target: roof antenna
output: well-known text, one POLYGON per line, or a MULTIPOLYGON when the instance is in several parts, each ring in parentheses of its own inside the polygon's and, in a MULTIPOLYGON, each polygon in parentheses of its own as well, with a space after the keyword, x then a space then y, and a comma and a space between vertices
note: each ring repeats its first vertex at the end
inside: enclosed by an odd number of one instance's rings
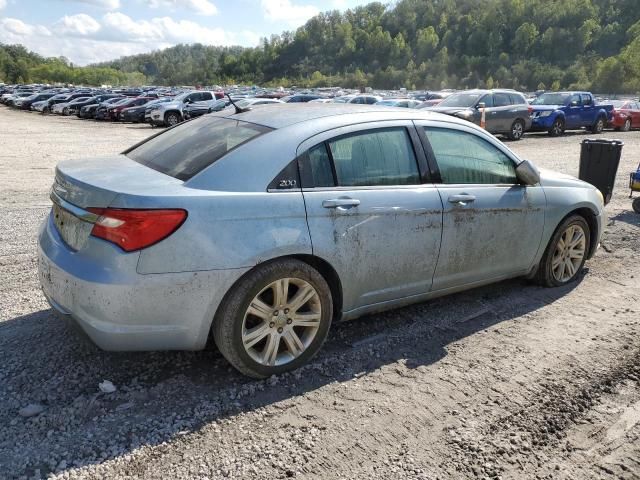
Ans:
POLYGON ((237 105, 231 98, 229 94, 228 93, 224 95, 226 95, 232 105, 234 106, 236 115, 237 114, 242 113, 250 111, 250 108, 242 108, 237 105))

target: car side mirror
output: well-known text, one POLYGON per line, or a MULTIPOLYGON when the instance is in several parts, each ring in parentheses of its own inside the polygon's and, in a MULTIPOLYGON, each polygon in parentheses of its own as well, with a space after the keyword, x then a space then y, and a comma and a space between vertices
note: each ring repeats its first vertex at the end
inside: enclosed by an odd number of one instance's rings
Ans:
POLYGON ((537 168, 528 160, 522 160, 516 167, 516 173, 517 179, 521 182, 526 185, 535 185, 540 183, 540 174, 537 168))
POLYGON ((486 106, 485 102, 481 102, 477 104, 475 108, 478 110, 485 108, 486 108, 486 106))
POLYGON ((192 100, 190 98, 186 98, 183 103, 187 104, 191 103, 192 100))
POLYGON ((576 101, 572 101, 571 104, 571 106, 578 106, 578 102, 576 101))

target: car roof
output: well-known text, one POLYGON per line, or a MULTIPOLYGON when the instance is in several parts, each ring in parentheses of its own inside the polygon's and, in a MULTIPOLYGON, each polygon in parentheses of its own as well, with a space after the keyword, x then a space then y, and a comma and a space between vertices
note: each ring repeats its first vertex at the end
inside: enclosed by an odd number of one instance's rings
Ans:
MULTIPOLYGON (((383 106, 334 103, 293 104, 289 103, 254 106, 250 111, 236 114, 227 110, 213 114, 220 117, 236 119, 277 129, 312 121, 323 118, 344 115, 366 115, 367 121, 403 119, 441 119, 451 122, 464 124, 468 122, 447 115, 426 111, 416 111, 411 109, 383 106)), ((350 123, 345 117, 345 124, 350 123)))

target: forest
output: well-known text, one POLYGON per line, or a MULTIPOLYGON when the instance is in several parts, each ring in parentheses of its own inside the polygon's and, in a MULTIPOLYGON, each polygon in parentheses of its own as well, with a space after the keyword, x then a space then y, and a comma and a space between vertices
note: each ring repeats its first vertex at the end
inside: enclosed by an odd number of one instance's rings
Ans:
POLYGON ((184 45, 79 68, 64 58, 43 58, 19 46, 0 45, 0 80, 7 82, 65 82, 81 84, 142 85, 184 85, 247 84, 316 87, 327 86, 422 89, 500 87, 524 90, 569 88, 591 90, 603 93, 636 93, 640 91, 640 11, 637 0, 403 0, 392 4, 374 3, 344 11, 329 11, 313 17, 302 27, 263 39, 257 48, 207 46, 199 44, 184 45))

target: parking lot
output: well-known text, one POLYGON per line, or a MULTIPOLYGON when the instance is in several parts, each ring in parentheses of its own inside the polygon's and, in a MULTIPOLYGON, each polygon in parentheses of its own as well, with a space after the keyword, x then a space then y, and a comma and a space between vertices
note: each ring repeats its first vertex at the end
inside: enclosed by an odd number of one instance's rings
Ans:
MULTIPOLYGON (((0 478, 251 478, 384 479, 551 478, 555 479, 640 478, 640 215, 632 213, 627 177, 640 161, 640 132, 605 132, 601 138, 621 138, 625 144, 602 246, 578 283, 555 289, 543 289, 524 280, 510 281, 334 326, 324 348, 311 364, 288 374, 258 382, 239 375, 216 351, 192 352, 112 353, 100 351, 54 315, 38 288, 35 232, 51 206, 48 197, 56 163, 63 159, 116 153, 155 132, 148 125, 104 123, 11 110, 0 105, 0 424, 0 478), (26 418, 17 413, 31 403, 45 407, 41 414, 26 418), (98 383, 109 379, 118 389, 113 393, 100 393, 98 383)), ((578 132, 554 139, 539 133, 507 145, 538 166, 577 175, 581 141, 591 134, 578 132)))

